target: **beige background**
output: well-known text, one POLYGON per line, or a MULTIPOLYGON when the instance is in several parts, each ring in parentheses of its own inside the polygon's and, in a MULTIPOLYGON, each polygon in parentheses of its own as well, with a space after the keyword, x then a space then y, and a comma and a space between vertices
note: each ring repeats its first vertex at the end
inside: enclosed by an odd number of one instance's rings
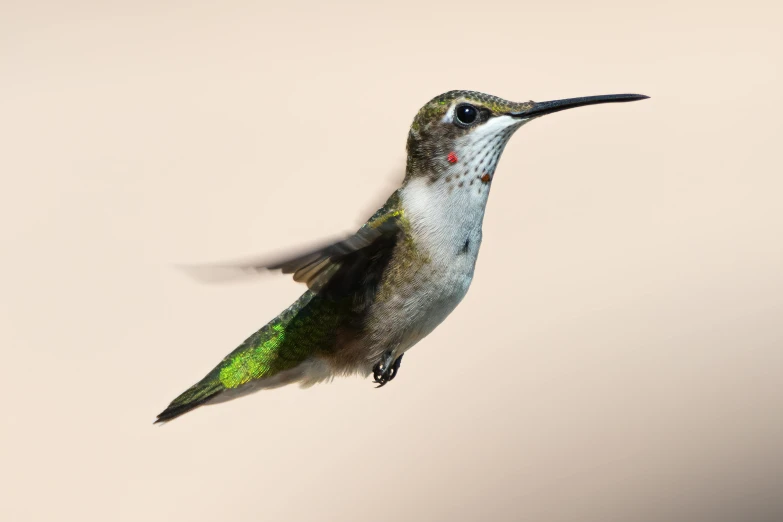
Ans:
POLYGON ((0 241, 0 344, 2 351, 0 519, 11 521, 409 520, 766 522, 783 520, 783 297, 781 115, 783 42, 781 2, 397 2, 384 6, 317 2, 4 2, 0 14, 0 241), (406 131, 417 109, 433 96, 454 88, 479 90, 521 101, 620 92, 642 92, 653 99, 633 104, 584 108, 547 117, 522 129, 510 143, 498 170, 484 225, 484 244, 472 290, 453 316, 406 357, 399 380, 379 391, 367 380, 349 379, 307 390, 283 389, 200 410, 162 428, 151 426, 156 412, 303 291, 282 275, 225 286, 204 286, 185 277, 172 266, 283 251, 354 229, 401 180, 406 131))

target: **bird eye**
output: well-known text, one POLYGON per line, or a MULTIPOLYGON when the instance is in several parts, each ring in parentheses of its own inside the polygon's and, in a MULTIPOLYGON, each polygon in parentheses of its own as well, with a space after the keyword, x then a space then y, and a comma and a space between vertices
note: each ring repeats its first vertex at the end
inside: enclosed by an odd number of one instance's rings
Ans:
POLYGON ((457 123, 466 126, 470 125, 476 121, 478 114, 478 110, 474 106, 467 104, 463 104, 456 107, 455 112, 455 116, 457 123))

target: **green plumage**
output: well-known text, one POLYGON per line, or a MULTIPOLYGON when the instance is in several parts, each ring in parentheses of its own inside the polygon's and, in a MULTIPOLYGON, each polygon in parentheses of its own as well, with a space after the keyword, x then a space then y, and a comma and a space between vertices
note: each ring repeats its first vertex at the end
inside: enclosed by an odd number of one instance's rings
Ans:
POLYGON ((222 363, 214 370, 215 376, 226 389, 236 388, 253 380, 270 377, 282 371, 293 368, 318 351, 322 351, 334 345, 336 331, 343 314, 339 313, 339 303, 328 302, 309 291, 275 319, 253 335, 224 359, 222 363))
POLYGON ((252 381, 271 377, 283 371, 293 369, 315 353, 327 353, 333 349, 340 321, 346 317, 344 303, 327 300, 308 290, 298 300, 265 326, 249 337, 202 379, 180 395, 160 414, 155 422, 164 422, 175 418, 207 402, 225 390, 235 389, 252 381))
POLYGON ((340 348, 338 337, 353 335, 362 328, 363 313, 374 299, 398 235, 400 221, 404 219, 396 192, 379 211, 353 236, 347 240, 279 264, 274 267, 293 274, 311 288, 281 314, 248 338, 200 381, 178 396, 158 417, 156 423, 170 420, 212 400, 225 391, 237 389, 254 381, 268 379, 295 368, 316 354, 324 358, 334 358, 340 348))
POLYGON ((334 347, 339 324, 346 316, 343 303, 326 300, 308 290, 295 303, 266 325, 248 338, 200 381, 176 398, 158 417, 157 422, 163 422, 179 416, 203 404, 225 390, 235 389, 255 380, 268 378, 295 367, 314 354, 320 352, 328 353, 334 347))

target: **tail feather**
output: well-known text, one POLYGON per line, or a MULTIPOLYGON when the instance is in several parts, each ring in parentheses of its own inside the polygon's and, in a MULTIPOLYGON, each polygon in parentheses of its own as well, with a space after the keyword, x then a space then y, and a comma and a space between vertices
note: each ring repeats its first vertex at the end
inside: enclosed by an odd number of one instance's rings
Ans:
POLYGON ((178 417, 204 404, 214 398, 224 390, 224 386, 217 380, 208 377, 190 388, 174 399, 168 407, 158 415, 154 423, 163 423, 178 417))

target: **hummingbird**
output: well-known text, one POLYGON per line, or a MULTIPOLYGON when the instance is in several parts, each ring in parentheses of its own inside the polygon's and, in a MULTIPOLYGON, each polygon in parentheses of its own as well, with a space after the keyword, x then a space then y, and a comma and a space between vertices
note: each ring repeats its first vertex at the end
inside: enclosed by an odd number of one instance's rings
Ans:
POLYGON ((465 296, 471 284, 481 242, 484 213, 498 161, 512 135, 527 122, 555 112, 595 104, 638 101, 649 97, 637 94, 602 95, 541 102, 511 102, 492 95, 456 89, 433 98, 417 112, 407 136, 407 163, 403 183, 355 234, 274 262, 253 261, 223 266, 246 273, 271 270, 293 275, 294 281, 306 284, 308 288, 294 303, 243 342, 202 379, 174 399, 154 423, 167 422, 198 407, 228 401, 256 391, 297 383, 303 387, 349 375, 371 376, 380 388, 397 377, 404 354, 441 324, 465 296))

